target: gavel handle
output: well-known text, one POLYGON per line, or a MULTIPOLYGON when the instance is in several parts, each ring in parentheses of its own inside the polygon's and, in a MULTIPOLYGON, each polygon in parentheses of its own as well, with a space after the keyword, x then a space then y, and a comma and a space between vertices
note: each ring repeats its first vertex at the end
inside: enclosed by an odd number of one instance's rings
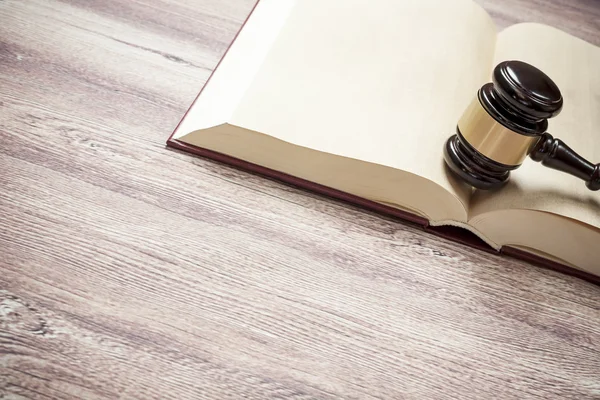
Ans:
POLYGON ((591 190, 596 191, 600 189, 600 164, 593 164, 579 155, 563 142, 559 139, 555 139, 550 133, 544 133, 529 155, 534 161, 541 162, 544 166, 564 172, 568 173, 586 181, 586 186, 591 190))

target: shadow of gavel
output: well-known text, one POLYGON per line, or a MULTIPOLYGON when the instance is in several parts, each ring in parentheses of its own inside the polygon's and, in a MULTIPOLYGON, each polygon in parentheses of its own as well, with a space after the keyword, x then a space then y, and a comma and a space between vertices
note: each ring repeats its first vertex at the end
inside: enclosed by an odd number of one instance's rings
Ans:
POLYGON ((476 97, 463 114, 457 125, 457 133, 448 139, 444 148, 444 159, 450 170, 457 176, 475 188, 487 190, 498 188, 508 181, 511 171, 517 169, 527 156, 547 167, 571 174, 585 181, 588 188, 595 191, 600 189, 600 164, 593 164, 579 155, 559 139, 555 138, 547 132, 549 118, 555 117, 562 110, 563 102, 562 94, 557 86, 548 76, 538 69, 522 61, 504 61, 494 68, 492 82, 484 85, 478 92, 476 97))

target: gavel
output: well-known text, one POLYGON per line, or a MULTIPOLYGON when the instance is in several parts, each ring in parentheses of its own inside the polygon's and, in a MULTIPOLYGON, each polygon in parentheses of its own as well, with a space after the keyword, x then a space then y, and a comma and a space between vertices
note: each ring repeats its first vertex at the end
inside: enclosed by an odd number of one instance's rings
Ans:
POLYGON ((563 105, 563 97, 557 85, 543 72, 531 65, 520 61, 506 61, 497 65, 493 71, 492 82, 485 84, 479 91, 458 122, 456 133, 447 140, 444 147, 444 159, 451 172, 475 188, 486 190, 499 188, 509 180, 511 171, 520 167, 527 156, 547 167, 571 174, 585 181, 588 188, 595 191, 600 189, 600 164, 593 164, 582 157, 560 140, 554 138, 548 131, 548 119, 556 116, 561 112, 563 105))

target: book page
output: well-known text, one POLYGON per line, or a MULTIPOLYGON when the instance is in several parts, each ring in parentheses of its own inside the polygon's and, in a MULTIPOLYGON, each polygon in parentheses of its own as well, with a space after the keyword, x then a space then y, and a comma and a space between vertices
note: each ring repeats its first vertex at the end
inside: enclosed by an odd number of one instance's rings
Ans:
MULTIPOLYGON (((516 59, 527 62, 542 70, 554 80, 563 94, 564 106, 561 114, 549 120, 549 132, 555 137, 561 139, 582 156, 594 163, 600 162, 600 48, 552 27, 530 23, 511 26, 498 35, 494 67, 501 61, 516 59)), ((584 182, 572 176, 546 167, 527 158, 519 169, 511 173, 511 180, 505 187, 493 192, 477 191, 472 199, 470 217, 496 210, 509 209, 528 209, 549 212, 580 221, 600 229, 600 192, 589 191, 584 182)))
MULTIPOLYGON (((298 0, 244 95, 227 123, 267 135, 303 147, 410 172, 433 181, 458 197, 466 208, 471 191, 452 181, 444 167, 443 146, 446 139, 454 133, 458 119, 481 85, 488 80, 496 39, 495 26, 487 14, 471 0, 377 0, 298 0)), ((412 190, 404 186, 393 190, 412 190)))

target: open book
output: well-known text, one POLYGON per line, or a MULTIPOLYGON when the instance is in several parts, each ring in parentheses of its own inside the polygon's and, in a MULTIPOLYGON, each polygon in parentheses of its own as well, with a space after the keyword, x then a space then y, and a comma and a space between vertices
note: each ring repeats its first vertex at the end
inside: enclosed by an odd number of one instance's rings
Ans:
POLYGON ((536 255, 551 261, 600 276, 600 192, 590 192, 579 179, 546 168, 530 160, 512 174, 511 181, 499 191, 478 192, 451 177, 443 161, 443 147, 447 138, 455 132, 458 119, 484 83, 491 81, 492 68, 503 60, 521 60, 534 65, 550 76, 562 90, 565 105, 561 114, 550 121, 550 133, 564 140, 587 160, 600 161, 600 49, 554 28, 538 24, 517 24, 498 33, 489 15, 472 0, 260 0, 210 79, 169 140, 169 145, 206 155, 220 155, 290 177, 327 188, 394 209, 403 210, 433 226, 451 225, 469 229, 496 250, 508 247, 536 255))

